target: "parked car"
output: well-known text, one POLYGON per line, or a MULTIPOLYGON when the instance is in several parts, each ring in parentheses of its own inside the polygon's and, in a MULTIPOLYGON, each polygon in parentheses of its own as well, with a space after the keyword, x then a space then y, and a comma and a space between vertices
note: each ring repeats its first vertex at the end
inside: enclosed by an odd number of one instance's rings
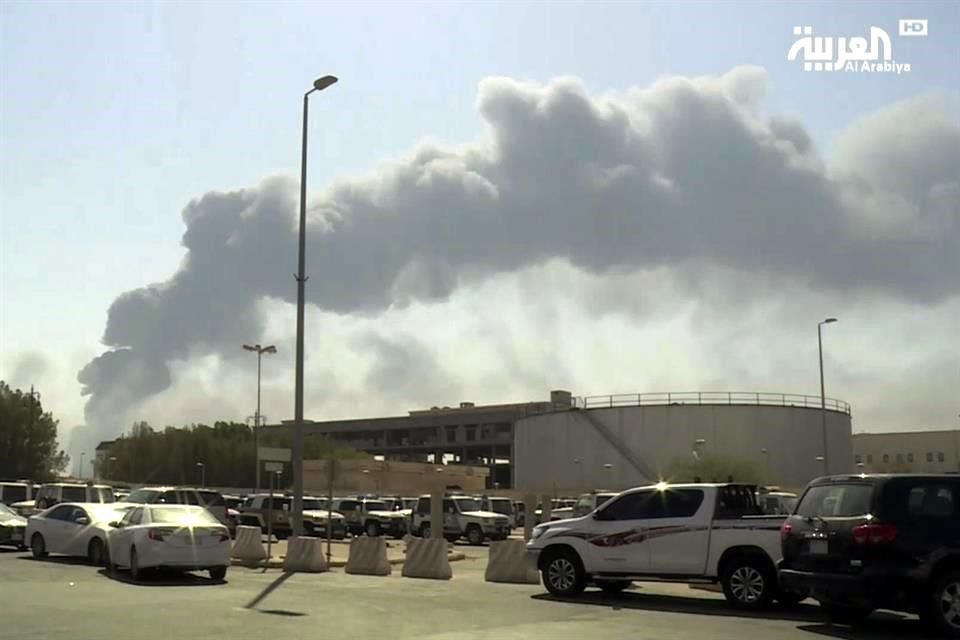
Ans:
POLYGON ((798 502, 798 497, 795 493, 777 490, 768 490, 760 489, 758 492, 758 501, 764 513, 771 515, 787 515, 792 514, 795 509, 798 502))
MULTIPOLYGON (((236 519, 239 525, 260 527, 265 535, 268 530, 279 539, 285 539, 292 534, 292 522, 290 518, 293 500, 291 496, 273 495, 271 503, 271 494, 254 494, 246 498, 236 519)), ((303 535, 325 537, 328 519, 325 498, 303 497, 303 535)), ((332 526, 332 537, 336 539, 345 539, 347 532, 347 526, 343 515, 335 511, 329 515, 332 526)))
POLYGON ((516 528, 517 524, 513 502, 510 498, 493 496, 482 496, 479 500, 479 506, 481 510, 496 513, 508 517, 508 527, 511 529, 516 528))
POLYGON ((179 504, 201 506, 209 511, 225 526, 228 522, 226 506, 223 495, 218 491, 202 488, 180 487, 160 486, 156 487, 146 487, 134 490, 126 497, 126 502, 140 504, 179 504))
POLYGON ((18 502, 26 501, 32 499, 32 488, 30 484, 21 482, 0 482, 0 504, 11 505, 18 502))
POLYGON ((783 559, 778 568, 784 588, 818 600, 827 616, 839 622, 854 623, 866 618, 873 610, 881 608, 916 613, 928 624, 950 638, 960 638, 960 475, 865 475, 828 476, 814 481, 803 492, 795 513, 786 519, 782 528, 783 559))
POLYGON ((609 500, 617 495, 615 491, 598 490, 582 494, 572 507, 562 507, 552 510, 550 520, 557 520, 580 517, 584 516, 592 512, 609 500))
POLYGON ((64 483, 48 483, 42 485, 36 493, 34 499, 34 511, 38 513, 50 507, 63 502, 104 503, 113 503, 115 500, 112 487, 98 484, 64 483))
POLYGON ((327 533, 328 520, 331 527, 331 538, 341 540, 347 536, 347 528, 345 516, 339 512, 327 510, 327 499, 305 496, 303 500, 303 535, 325 537, 327 533))
POLYGON ((587 516, 541 524, 535 527, 527 547, 528 553, 535 561, 547 590, 554 595, 569 597, 579 595, 591 583, 609 592, 620 592, 633 581, 651 578, 668 581, 694 583, 719 583, 728 601, 737 607, 751 609, 762 607, 775 598, 792 601, 796 596, 780 592, 775 564, 780 558, 779 531, 783 517, 761 516, 753 486, 736 484, 658 484, 623 491, 587 516))
POLYGON ((13 546, 19 549, 25 548, 25 532, 27 520, 15 512, 12 508, 1 502, 0 503, 0 546, 13 546))
POLYGON ((58 504, 28 519, 25 533, 25 537, 35 558, 40 559, 51 553, 82 557, 86 557, 91 564, 101 566, 106 564, 107 556, 107 539, 108 523, 121 517, 132 506, 125 503, 92 503, 70 502, 58 504))
MULTIPOLYGON (((454 542, 464 537, 473 545, 481 545, 486 539, 505 540, 510 532, 508 516, 480 509, 479 501, 472 497, 460 495, 449 495, 444 497, 442 503, 444 536, 449 541, 454 542)), ((413 512, 412 528, 414 534, 429 538, 431 530, 430 495, 424 495, 419 498, 416 508, 413 512)))
POLYGON ((525 517, 526 513, 525 504, 523 501, 514 501, 515 517, 516 526, 521 528, 525 527, 525 517))
POLYGON ((222 580, 226 575, 230 560, 231 541, 229 531, 207 508, 194 505, 153 503, 133 506, 120 519, 109 523, 109 555, 111 572, 126 567, 134 580, 140 579, 146 569, 163 567, 185 571, 206 570, 213 580, 222 580))
POLYGON ((235 532, 238 520, 237 519, 244 500, 238 496, 224 494, 223 496, 226 513, 226 524, 232 535, 235 532))
POLYGON ((377 498, 361 496, 354 498, 340 498, 334 500, 333 509, 344 516, 348 530, 355 535, 365 534, 369 536, 387 535, 399 539, 406 535, 408 528, 408 519, 402 511, 393 511, 385 501, 377 498))

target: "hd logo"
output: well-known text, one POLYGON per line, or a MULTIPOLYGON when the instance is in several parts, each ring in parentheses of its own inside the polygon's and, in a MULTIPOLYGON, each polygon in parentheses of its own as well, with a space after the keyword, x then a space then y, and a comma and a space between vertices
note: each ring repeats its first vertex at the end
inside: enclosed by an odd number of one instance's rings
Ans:
POLYGON ((899 19, 899 36, 905 37, 914 36, 922 36, 924 37, 928 35, 928 19, 899 19))

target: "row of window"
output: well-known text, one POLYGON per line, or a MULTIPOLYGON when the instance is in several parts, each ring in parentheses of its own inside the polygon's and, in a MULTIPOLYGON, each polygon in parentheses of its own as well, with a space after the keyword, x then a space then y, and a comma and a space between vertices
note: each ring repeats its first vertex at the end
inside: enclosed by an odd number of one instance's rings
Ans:
MULTIPOLYGON (((914 463, 914 453, 895 453, 895 460, 898 464, 904 462, 904 457, 907 463, 914 463)), ((937 462, 945 462, 945 456, 944 452, 937 452, 936 456, 937 462)), ((930 463, 934 462, 934 452, 926 452, 926 461, 930 463)), ((890 463, 890 454, 884 453, 882 456, 882 463, 890 463)), ((866 463, 870 464, 874 462, 874 458, 873 454, 866 454, 866 463)), ((860 454, 855 454, 855 463, 863 463, 863 456, 860 454)))

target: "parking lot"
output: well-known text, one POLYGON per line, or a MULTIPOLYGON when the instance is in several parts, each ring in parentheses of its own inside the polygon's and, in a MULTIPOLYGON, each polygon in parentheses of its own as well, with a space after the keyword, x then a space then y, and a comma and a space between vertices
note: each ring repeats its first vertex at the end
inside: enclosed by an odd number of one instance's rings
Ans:
POLYGON ((122 573, 115 577, 77 560, 53 557, 39 562, 26 553, 0 550, 0 599, 3 615, 0 638, 129 639, 184 637, 195 638, 402 638, 461 639, 568 638, 662 640, 742 640, 748 638, 767 640, 838 638, 854 640, 907 639, 922 637, 922 628, 915 618, 881 612, 873 615, 866 627, 856 630, 823 622, 815 604, 748 615, 730 609, 720 596, 679 585, 644 583, 617 597, 590 591, 572 603, 553 599, 539 586, 484 583, 486 547, 462 547, 468 558, 453 564, 454 579, 450 581, 402 579, 398 568, 387 578, 345 575, 340 569, 326 574, 285 574, 281 571, 232 567, 225 582, 212 582, 201 574, 160 574, 134 584, 122 573))

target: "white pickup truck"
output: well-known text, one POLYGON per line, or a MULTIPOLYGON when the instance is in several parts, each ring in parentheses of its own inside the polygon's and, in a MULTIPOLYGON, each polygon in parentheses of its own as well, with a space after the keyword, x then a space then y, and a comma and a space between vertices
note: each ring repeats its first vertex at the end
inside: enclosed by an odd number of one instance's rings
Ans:
POLYGON ((720 583, 728 601, 739 608, 760 608, 777 599, 784 603, 797 601, 799 597, 779 591, 776 564, 781 556, 779 530, 785 516, 764 516, 757 503, 755 486, 739 484, 659 484, 623 491, 586 516, 541 524, 534 528, 526 549, 541 572, 544 585, 551 594, 566 597, 578 596, 590 583, 612 593, 622 591, 634 580, 697 583, 720 583))

